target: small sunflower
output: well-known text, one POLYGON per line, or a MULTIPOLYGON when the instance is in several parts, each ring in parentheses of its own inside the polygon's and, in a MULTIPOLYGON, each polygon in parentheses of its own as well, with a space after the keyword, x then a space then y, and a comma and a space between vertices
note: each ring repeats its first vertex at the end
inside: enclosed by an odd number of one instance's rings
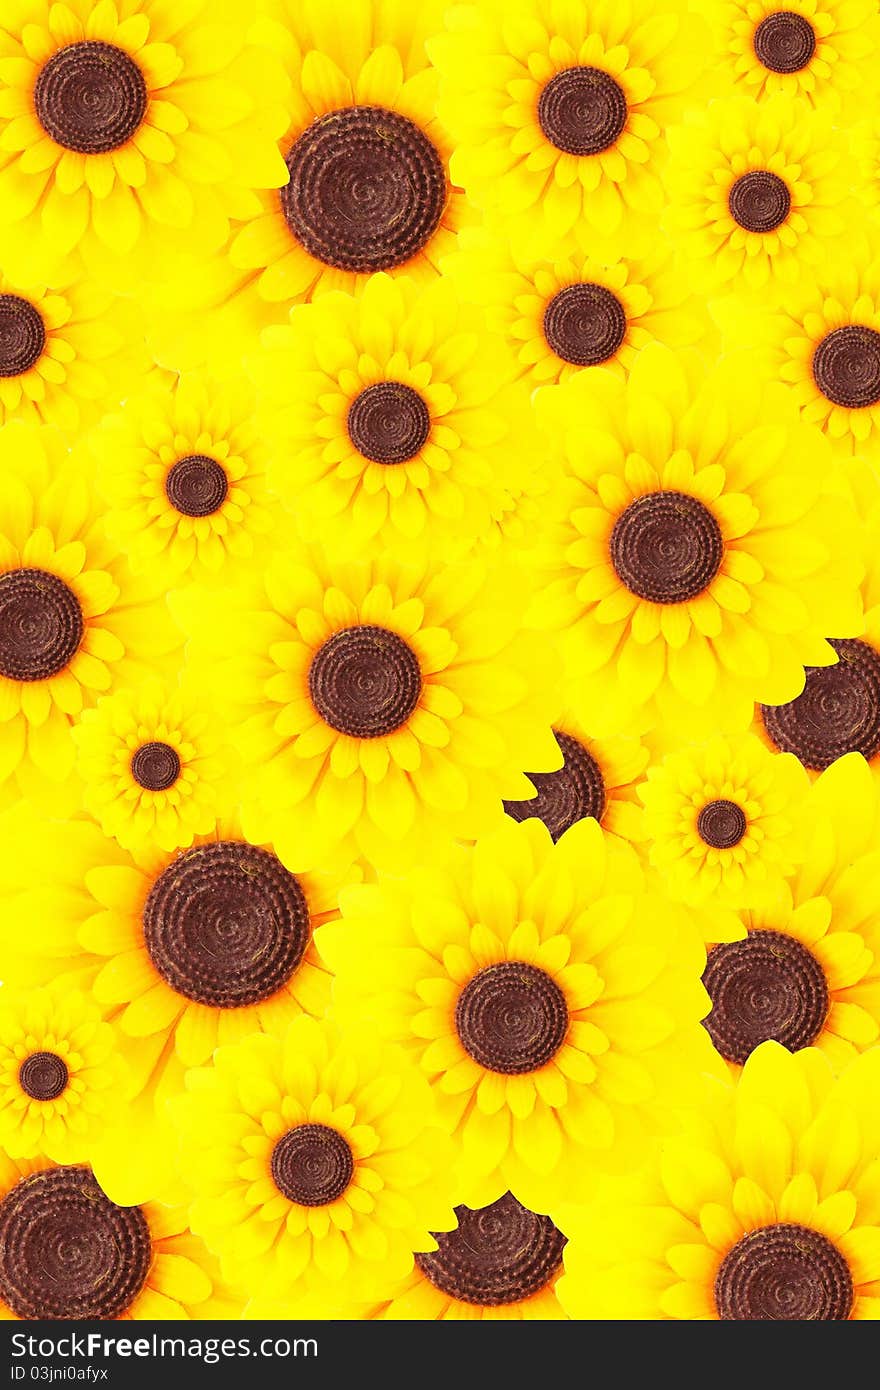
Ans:
POLYGON ((880 1051, 861 1058, 837 1081, 826 1061, 812 1048, 793 1057, 771 1042, 752 1054, 735 1086, 713 1083, 682 1136, 668 1141, 644 1174, 604 1187, 587 1206, 566 1209, 565 1275, 559 1282, 560 1301, 573 1318, 625 1320, 851 1320, 880 1318, 880 1250, 877 1086, 880 1082, 880 1051))
POLYGON ((17 1161, 0 1152, 0 1320, 182 1320, 238 1317, 239 1307, 217 1275, 205 1247, 188 1229, 184 1211, 153 1201, 121 1206, 110 1199, 87 1165, 53 1165, 45 1157, 17 1161))
POLYGON ((801 808, 808 789, 806 774, 791 755, 771 756, 755 736, 747 734, 732 739, 718 736, 708 742, 670 753, 650 769, 637 792, 645 806, 644 831, 650 846, 650 859, 675 897, 690 902, 712 902, 743 908, 763 899, 774 889, 780 876, 789 873, 805 852, 801 808))
POLYGON ((7 1154, 31 1156, 40 1152, 59 1162, 77 1161, 89 1156, 94 1138, 119 1102, 127 1071, 112 1028, 102 1020, 98 1007, 78 992, 51 986, 23 992, 5 988, 0 997, 0 1147, 7 1154))
POLYGON ((106 525, 111 536, 131 555, 133 565, 139 570, 163 568, 169 580, 218 573, 229 560, 252 560, 272 527, 272 498, 265 483, 269 452, 256 420, 253 393, 242 380, 217 380, 196 372, 159 391, 151 390, 125 403, 122 413, 106 416, 87 442, 99 463, 99 482, 107 500, 106 525))
POLYGON ((84 787, 84 804, 106 832, 128 849, 153 843, 164 851, 190 846, 195 836, 210 833, 230 795, 232 753, 203 694, 197 696, 188 682, 185 688, 153 680, 133 689, 122 689, 102 698, 94 709, 85 711, 73 731, 79 752, 79 771, 84 787))
POLYGON ((670 132, 669 205, 667 223, 691 272, 709 289, 723 283, 760 291, 794 283, 827 256, 829 241, 845 231, 849 223, 846 206, 847 182, 838 171, 840 162, 829 119, 813 114, 804 103, 776 96, 759 105, 747 97, 721 102, 670 132))
POLYGON ((242 29, 202 0, 173 11, 157 0, 69 0, 10 0, 0 26, 0 245, 17 263, 39 269, 62 262, 80 245, 95 271, 106 261, 122 263, 143 240, 146 228, 195 229, 206 252, 218 248, 227 234, 229 214, 240 215, 251 206, 255 188, 280 187, 288 173, 274 143, 283 128, 284 76, 271 53, 245 43, 242 29))
POLYGON ((301 1016, 283 1034, 257 1036, 218 1051, 213 1068, 190 1072, 186 1093, 173 1108, 182 1137, 181 1162, 193 1179, 192 1226, 221 1258, 224 1270, 258 1285, 282 1287, 287 1297, 321 1284, 344 1290, 348 1298, 393 1285, 411 1267, 413 1247, 427 1224, 452 1220, 444 1194, 448 1157, 427 1083, 404 1057, 363 1034, 340 1034, 334 1026, 301 1016))
POLYGON ((770 689, 795 695, 803 688, 803 664, 828 665, 835 657, 823 634, 853 635, 860 627, 860 554, 853 511, 844 498, 824 492, 830 465, 828 446, 818 431, 800 422, 782 392, 756 396, 754 384, 733 360, 707 380, 690 360, 652 344, 640 354, 625 384, 607 373, 579 377, 538 397, 539 421, 566 449, 567 484, 557 488, 550 523, 538 551, 545 579, 533 598, 529 618, 558 632, 585 708, 606 709, 611 691, 622 708, 637 709, 653 698, 662 719, 684 721, 689 736, 716 725, 721 704, 728 727, 748 727, 754 700, 770 689))
POLYGON ((481 206, 496 208, 525 232, 530 222, 538 246, 555 243, 580 223, 611 246, 650 242, 649 224, 662 207, 666 127, 680 117, 684 95, 693 96, 695 80, 708 50, 702 20, 672 2, 658 9, 647 0, 631 0, 612 6, 595 2, 563 9, 552 0, 488 0, 480 5, 460 5, 447 12, 448 32, 430 40, 427 48, 443 74, 440 111, 457 140, 452 174, 481 206))
POLYGON ((337 972, 336 1002, 341 1012, 361 1019, 411 1051, 433 1086, 448 1131, 457 1143, 460 1190, 470 1204, 483 1205, 510 1189, 535 1210, 589 1183, 592 1164, 631 1163, 663 1116, 670 1081, 675 1083, 678 1103, 711 1050, 699 1023, 708 1003, 698 979, 705 955, 700 941, 662 898, 645 895, 638 870, 589 819, 576 823, 554 846, 544 825, 531 820, 509 825, 451 859, 448 867, 413 871, 407 880, 362 886, 341 896, 343 919, 322 929, 321 948, 337 972))

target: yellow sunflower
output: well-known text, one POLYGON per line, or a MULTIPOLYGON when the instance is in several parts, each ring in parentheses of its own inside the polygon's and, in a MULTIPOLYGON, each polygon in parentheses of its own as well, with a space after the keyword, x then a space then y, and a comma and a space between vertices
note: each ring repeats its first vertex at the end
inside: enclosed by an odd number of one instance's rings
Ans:
POLYGON ((754 99, 780 94, 788 98, 799 96, 817 106, 826 103, 835 110, 844 98, 856 99, 873 78, 880 38, 876 6, 869 0, 712 0, 702 11, 713 27, 721 69, 741 92, 754 99))
POLYGON ((107 541, 89 472, 67 457, 62 438, 52 428, 14 421, 0 431, 0 724, 0 782, 18 769, 20 781, 32 765, 62 792, 74 766, 75 749, 70 722, 116 679, 140 681, 180 640, 168 614, 160 580, 130 575, 125 559, 107 541))
POLYGON ((265 48, 246 45, 238 7, 229 0, 196 0, 177 11, 156 0, 69 0, 7 0, 0 27, 0 247, 14 262, 36 270, 62 262, 80 245, 94 271, 123 268, 148 228, 193 229, 206 253, 219 247, 227 235, 229 215, 244 216, 256 203, 256 188, 278 188, 288 177, 275 143, 285 124, 282 97, 286 82, 276 59, 265 48))
POLYGON ((580 820, 554 845, 544 825, 533 820, 511 825, 451 858, 448 867, 414 870, 406 880, 359 886, 341 894, 342 921, 322 928, 319 945, 337 973, 335 1001, 342 1015, 360 1018, 413 1053, 435 1091, 447 1129, 456 1142, 458 1189, 470 1205, 484 1205, 510 1189, 535 1210, 590 1183, 592 1166, 637 1161, 647 1134, 667 1120, 670 1104, 681 1102, 711 1049, 699 1022, 709 1003, 699 981, 705 953, 688 920, 658 896, 645 895, 637 865, 618 853, 593 820, 580 820))
POLYGON ((814 113, 802 102, 775 96, 761 105, 746 97, 715 103, 671 132, 667 226, 697 283, 713 288, 721 284, 761 291, 792 285, 828 255, 828 242, 852 225, 845 202, 849 185, 839 171, 840 147, 835 143, 830 120, 814 113))
POLYGON ((136 569, 162 572, 166 581, 217 573, 230 560, 251 561, 272 528, 274 501, 265 482, 269 451, 256 420, 253 392, 242 380, 218 380, 196 373, 179 377, 176 383, 127 401, 121 413, 108 415, 88 438, 88 447, 98 460, 99 482, 107 501, 106 526, 112 538, 129 554, 136 569))
POLYGON ((651 767, 637 791, 645 807, 644 832, 649 844, 650 862, 658 869, 672 896, 691 902, 711 902, 741 908, 763 900, 776 889, 779 877, 790 872, 805 852, 802 808, 808 789, 806 774, 792 755, 771 756, 754 735, 746 734, 734 738, 716 737, 703 744, 668 753, 661 762, 651 767))
POLYGON ((627 0, 613 6, 598 0, 579 6, 560 6, 553 0, 485 0, 481 5, 458 5, 447 12, 448 32, 430 40, 427 48, 443 74, 440 111, 456 139, 452 175, 481 206, 496 208, 545 253, 578 224, 615 247, 650 243, 650 224, 663 205, 662 177, 667 126, 680 117, 684 100, 695 95, 695 80, 706 59, 708 43, 702 20, 673 1, 658 8, 647 0, 627 0))
POLYGON ((559 752, 547 718, 548 688, 530 678, 538 668, 550 679, 549 653, 520 628, 521 578, 500 566, 402 566, 392 557, 337 562, 316 551, 272 564, 259 591, 218 597, 197 592, 178 596, 177 611, 192 635, 190 650, 194 669, 217 681, 236 728, 236 743, 251 774, 243 795, 243 823, 249 838, 273 841, 281 859, 293 870, 350 850, 386 864, 424 855, 425 836, 472 835, 503 818, 502 797, 527 797, 532 789, 521 771, 522 763, 540 771, 558 764, 559 752))
POLYGON ((110 1199, 87 1165, 55 1165, 45 1158, 15 1160, 0 1152, 0 1320, 155 1320, 222 1319, 239 1317, 240 1304, 218 1276, 208 1251, 187 1227, 185 1211, 154 1201, 120 1205, 110 1199))
POLYGON ((794 1056, 767 1042, 751 1056, 735 1086, 713 1083, 682 1136, 669 1141, 643 1174, 602 1187, 587 1206, 566 1208, 565 1274, 559 1283, 560 1301, 573 1318, 628 1320, 844 1320, 880 1318, 880 1167, 877 1162, 880 1133, 876 1097, 880 1076, 880 1051, 863 1056, 837 1081, 823 1056, 811 1048, 794 1056))
POLYGON ((154 844, 165 851, 191 845, 195 836, 210 833, 224 808, 234 801, 234 754, 203 692, 197 693, 189 681, 183 686, 153 680, 134 689, 121 689, 100 699, 95 709, 84 711, 74 730, 79 756, 79 771, 84 787, 84 805, 105 831, 127 849, 154 844))
POLYGON ((75 1162, 88 1157, 96 1135, 111 1116, 125 1086, 126 1066, 112 1028, 101 1017, 98 1007, 77 991, 51 986, 26 991, 4 989, 0 998, 0 1148, 8 1154, 30 1156, 41 1153, 59 1162, 75 1162))
POLYGON ((558 384, 589 367, 600 365, 620 375, 625 374, 640 349, 653 340, 674 347, 689 346, 703 337, 707 329, 706 314, 693 296, 684 273, 676 265, 663 241, 638 259, 600 258, 577 249, 554 260, 537 260, 510 243, 500 225, 462 231, 459 252, 448 259, 444 267, 470 300, 485 306, 490 327, 502 337, 529 386, 558 384))
POLYGON ((754 701, 771 689, 788 699, 803 689, 803 664, 828 665, 835 659, 824 634, 854 635, 861 623, 858 583, 861 569, 854 513, 843 497, 824 494, 829 448, 819 432, 800 422, 784 392, 758 394, 747 370, 733 359, 707 379, 691 359, 651 344, 638 356, 626 384, 603 372, 539 394, 538 423, 565 446, 567 482, 555 490, 553 513, 539 549, 544 576, 530 607, 530 620, 557 631, 585 709, 638 708, 652 699, 662 721, 683 723, 689 738, 703 725, 710 734, 721 716, 729 727, 748 727, 754 701))

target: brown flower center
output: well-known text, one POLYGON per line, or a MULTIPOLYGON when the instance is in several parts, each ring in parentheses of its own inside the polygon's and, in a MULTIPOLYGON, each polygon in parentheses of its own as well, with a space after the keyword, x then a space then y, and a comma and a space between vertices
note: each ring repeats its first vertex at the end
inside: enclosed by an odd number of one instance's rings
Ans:
POLYGON ((722 1262, 715 1279, 714 1294, 718 1317, 723 1320, 848 1320, 851 1314, 854 1295, 852 1276, 845 1257, 827 1237, 812 1229, 790 1223, 778 1223, 747 1232, 729 1251, 722 1262))
POLYGON ((586 282, 562 288, 548 303, 543 318, 543 330, 548 346, 562 360, 578 366, 596 365, 614 358, 624 340, 627 326, 625 313, 620 301, 611 291, 596 283, 586 282))
POLYGON ((0 1203, 0 1297, 17 1317, 27 1320, 113 1320, 129 1309, 145 1283, 153 1254, 148 1223, 140 1207, 121 1208, 106 1197, 87 1166, 64 1166, 38 1172, 21 1179, 0 1203))
POLYGON ((483 968, 465 985, 456 1003, 455 1024, 461 1044, 477 1064, 489 1070, 507 1075, 524 1074, 541 1068, 555 1056, 565 1039, 569 1020, 567 1004, 561 988, 545 971, 523 962, 506 961, 483 968))
POLYGON ((710 949, 702 979, 713 1006, 703 1023, 718 1053, 728 1061, 743 1065, 754 1049, 767 1040, 774 1040, 793 1052, 813 1044, 823 1028, 829 1007, 828 987, 822 967, 809 950, 788 935, 772 930, 752 930, 744 940, 716 945, 710 949))
POLYGON ((47 1102, 55 1099, 61 1095, 67 1087, 69 1076, 67 1065, 62 1058, 55 1053, 46 1051, 33 1053, 23 1061, 19 1069, 19 1084, 27 1096, 34 1100, 47 1102))
POLYGON ((310 916, 305 896, 296 878, 269 851, 243 842, 223 841, 195 847, 172 861, 154 882, 145 904, 142 917, 145 945, 156 970, 175 992, 195 1002, 221 1008, 243 1007, 269 998, 287 983, 299 964, 310 940, 310 916))
POLYGON ((0 674, 10 680, 29 682, 47 679, 65 668, 77 652, 84 633, 84 621, 79 601, 66 583, 53 574, 39 569, 21 568, 0 575, 0 674))
POLYGON ((506 813, 518 822, 534 817, 542 821, 555 843, 569 827, 587 816, 601 821, 606 801, 605 787, 601 770, 593 757, 582 744, 572 737, 559 731, 553 731, 564 757, 563 767, 552 773, 526 773, 535 788, 536 796, 528 800, 503 802, 506 813))
POLYGON ((745 813, 738 804, 726 799, 717 799, 708 803, 701 809, 697 818, 697 830, 704 843, 711 847, 719 850, 730 849, 739 844, 746 832, 747 824, 745 813))
POLYGON ((443 1293, 462 1302, 485 1307, 508 1305, 523 1301, 548 1286, 559 1271, 566 1239, 549 1216, 541 1215, 524 1206, 509 1192, 489 1206, 479 1209, 460 1206, 454 1209, 459 1224, 454 1231, 433 1233, 438 1246, 435 1252, 415 1254, 416 1264, 429 1281, 443 1293))
POLYGON ((767 170, 755 170, 742 175, 734 183, 729 191, 728 202, 730 214, 743 229, 753 233, 767 233, 773 231, 787 219, 791 205, 791 196, 788 186, 779 176, 767 170))
POLYGON ((0 377, 7 378, 19 376, 30 370, 42 355, 46 340, 45 325, 39 312, 29 301, 15 294, 2 293, 0 297, 0 377))
POLYGON ((705 505, 694 497, 675 491, 660 491, 641 496, 629 504, 614 524, 610 541, 610 557, 616 573, 624 585, 640 598, 663 604, 683 602, 696 597, 708 587, 720 569, 723 557, 723 540, 717 520, 705 505))
POLYGON ((151 741, 138 748, 132 757, 130 766, 133 778, 143 789, 155 792, 167 790, 176 782, 181 770, 180 760, 176 750, 166 743, 158 741, 151 741))
POLYGON ((217 461, 205 455, 190 455, 179 460, 171 467, 165 481, 166 496, 173 507, 182 514, 194 518, 205 517, 216 512, 226 500, 228 489, 228 480, 225 470, 217 461))
POLYGON ((64 148, 88 155, 104 153, 123 146, 137 131, 147 113, 148 96, 144 76, 135 61, 120 48, 102 41, 86 40, 67 45, 52 55, 41 69, 35 84, 33 98, 37 118, 49 137, 64 148))
POLYGON ((407 642, 393 632, 379 626, 361 625, 338 631, 319 648, 312 660, 309 672, 309 692, 317 713, 331 728, 355 738, 373 738, 389 734, 406 723, 418 704, 422 686, 421 673, 417 657, 407 642))
POLYGON ((870 761, 880 749, 880 655, 868 644, 858 639, 828 639, 838 655, 838 662, 833 666, 805 669, 805 688, 794 700, 779 706, 761 705, 761 715, 768 737, 779 750, 792 753, 809 769, 820 771, 848 752, 857 751, 870 761))
POLYGON ((812 362, 812 371, 816 387, 834 404, 848 409, 867 408, 880 402, 880 333, 869 327, 848 325, 829 332, 816 347, 812 362))
POLYGON ((276 1142, 271 1159, 272 1179, 280 1192, 292 1202, 305 1206, 321 1206, 334 1202, 345 1192, 353 1176, 354 1162, 349 1143, 335 1130, 322 1124, 308 1123, 293 1127, 276 1142))
POLYGON ((628 112, 625 94, 617 81, 606 72, 591 66, 576 66, 564 70, 555 75, 542 90, 538 104, 538 118, 542 131, 549 142, 561 151, 580 156, 597 154, 613 145, 625 129, 628 112))
POLYGON ((801 70, 807 66, 813 56, 816 45, 815 33, 809 22, 799 14, 789 11, 781 11, 766 16, 756 28, 753 39, 753 47, 758 60, 769 70, 777 73, 788 74, 801 70))
POLYGON ((416 456, 428 439, 431 422, 427 407, 421 396, 409 386, 396 382, 383 382, 363 389, 350 405, 347 417, 347 428, 352 445, 365 457, 380 464, 398 464, 416 456))
POLYGON ((326 264, 347 271, 370 273, 403 265, 425 247, 440 224, 447 198, 446 176, 441 158, 432 142, 415 123, 403 115, 378 106, 357 106, 338 110, 317 118, 295 141, 286 159, 291 181, 280 191, 281 207, 290 230, 309 254, 326 264))

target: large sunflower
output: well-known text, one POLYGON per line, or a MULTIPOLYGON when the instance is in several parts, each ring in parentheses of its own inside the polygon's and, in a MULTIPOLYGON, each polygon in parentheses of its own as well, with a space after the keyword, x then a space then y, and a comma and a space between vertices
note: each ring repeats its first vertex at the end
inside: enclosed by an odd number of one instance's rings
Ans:
POLYGON ((579 222, 610 246, 648 244, 650 223, 662 207, 666 127, 680 116, 685 95, 691 96, 708 49, 702 21, 673 2, 658 8, 647 0, 627 0, 613 6, 594 0, 579 6, 560 6, 553 0, 486 0, 480 5, 458 5, 447 13, 448 32, 429 41, 428 50, 442 71, 441 112, 457 141, 452 163, 453 176, 480 205, 494 207, 532 237, 544 254, 579 222))
POLYGON ((620 854, 592 820, 579 821, 554 845, 544 825, 531 820, 511 825, 450 858, 449 868, 413 871, 405 881, 360 886, 341 896, 343 919, 322 929, 319 945, 337 972, 336 1004, 343 1015, 364 1019, 412 1052, 435 1091, 447 1129, 456 1139, 459 1191, 471 1206, 491 1202, 509 1188, 534 1209, 588 1185, 593 1166, 636 1160, 649 1132, 667 1121, 669 1104, 681 1102, 711 1049, 699 1023, 708 1002, 699 980, 705 953, 689 922, 659 897, 645 895, 637 865, 620 854))
POLYGON ((750 375, 735 360, 706 381, 691 362, 652 344, 640 354, 625 385, 608 373, 579 377, 538 397, 539 422, 565 445, 568 479, 557 491, 541 554, 546 579, 531 603, 531 619, 558 631, 584 705, 600 713, 610 702, 634 709, 653 699, 662 719, 684 721, 689 737, 703 724, 710 733, 721 715, 729 726, 747 727, 755 698, 790 698, 803 688, 803 664, 828 665, 836 658, 824 634, 854 635, 860 628, 860 560, 854 513, 842 497, 823 494, 830 465, 828 447, 819 432, 801 423, 782 393, 756 394, 750 375))
POLYGON ((845 1320, 880 1318, 880 1227, 877 1223, 880 1206, 880 1121, 876 1099, 880 1076, 880 1051, 861 1057, 836 1083, 825 1059, 812 1048, 793 1056, 769 1042, 752 1055, 735 1087, 713 1082, 682 1136, 666 1143, 644 1174, 602 1189, 589 1204, 563 1213, 569 1241, 564 1254, 566 1272, 559 1285, 561 1301, 573 1318, 625 1320, 845 1320))

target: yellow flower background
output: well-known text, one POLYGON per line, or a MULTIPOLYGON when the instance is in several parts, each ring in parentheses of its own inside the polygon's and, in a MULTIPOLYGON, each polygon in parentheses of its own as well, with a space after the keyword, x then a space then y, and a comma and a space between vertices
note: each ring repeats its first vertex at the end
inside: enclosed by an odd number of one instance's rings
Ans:
POLYGON ((4 0, 0 29, 0 1319, 837 1320, 880 1319, 880 113, 873 98, 880 44, 878 0, 192 0, 4 0))

